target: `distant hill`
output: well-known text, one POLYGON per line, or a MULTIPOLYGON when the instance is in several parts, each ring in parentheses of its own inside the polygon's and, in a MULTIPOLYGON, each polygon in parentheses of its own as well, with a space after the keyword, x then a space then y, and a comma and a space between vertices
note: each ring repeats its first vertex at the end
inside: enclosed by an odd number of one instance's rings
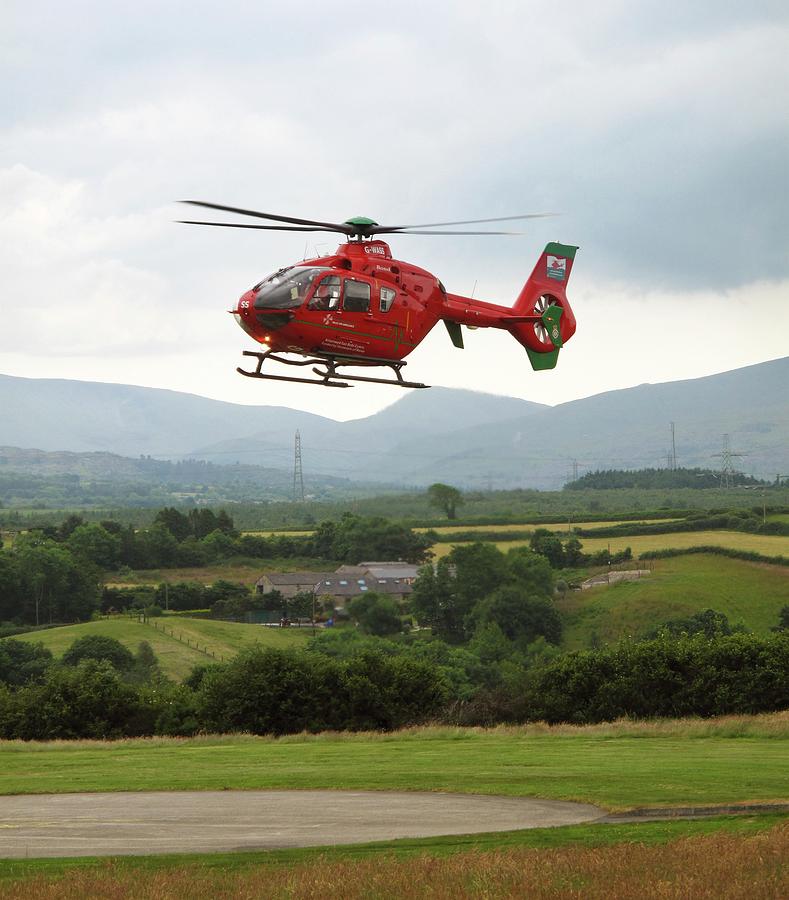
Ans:
POLYGON ((721 468, 722 434, 730 434, 730 448, 748 454, 731 460, 737 468, 772 481, 777 473, 789 473, 789 357, 703 378, 628 388, 562 404, 528 416, 454 433, 450 453, 437 442, 422 442, 410 448, 425 455, 434 454, 429 466, 404 472, 404 478, 419 483, 429 482, 438 469, 446 482, 470 485, 530 484, 535 487, 556 487, 570 479, 574 459, 581 473, 587 469, 642 468, 664 464, 670 445, 669 422, 675 422, 678 464, 686 467, 721 468))
POLYGON ((196 447, 216 440, 218 435, 232 435, 240 438, 261 431, 272 423, 292 436, 295 429, 330 421, 311 414, 282 407, 245 406, 172 391, 124 385, 53 379, 31 379, 0 375, 0 445, 46 450, 103 451, 124 455, 183 456, 196 447))
POLYGON ((675 422, 678 461, 683 467, 719 468, 723 433, 731 435, 731 449, 749 454, 732 460, 745 471, 770 480, 789 471, 789 357, 704 378, 618 390, 551 407, 514 398, 443 388, 411 392, 377 414, 345 423, 283 407, 243 406, 170 391, 119 385, 0 376, 0 444, 49 450, 104 451, 130 456, 196 457, 216 463, 245 463, 292 472, 294 430, 300 429, 306 478, 327 476, 392 485, 421 486, 440 480, 468 488, 534 487, 552 490, 590 469, 639 469, 663 466, 670 443, 669 422, 675 422))
MULTIPOLYGON (((47 506, 100 505, 135 506, 164 505, 186 501, 209 503, 291 499, 293 490, 292 470, 240 464, 220 465, 202 460, 188 459, 175 461, 155 459, 149 456, 126 457, 101 451, 79 453, 71 451, 47 451, 0 446, 0 504, 11 507, 34 507, 45 501, 47 506)), ((334 476, 312 473, 305 492, 310 499, 338 500, 387 491, 379 482, 373 485, 334 476)))

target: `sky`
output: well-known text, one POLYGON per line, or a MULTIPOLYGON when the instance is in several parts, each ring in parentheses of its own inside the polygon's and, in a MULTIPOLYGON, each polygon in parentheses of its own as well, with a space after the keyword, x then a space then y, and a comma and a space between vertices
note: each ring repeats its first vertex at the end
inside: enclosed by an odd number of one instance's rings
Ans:
POLYGON ((485 391, 553 404, 627 386, 702 376, 789 355, 789 9, 785 2, 566 2, 553 7, 542 2, 309 2, 50 2, 6 0, 0 15, 0 372, 10 375, 118 382, 185 391, 234 402, 295 407, 342 420, 367 415, 397 400, 397 388, 361 385, 342 392, 244 379, 235 372, 243 350, 256 347, 227 313, 244 291, 272 270, 335 247, 331 234, 313 236, 180 226, 182 197, 336 222, 362 214, 380 221, 424 222, 558 211, 559 217, 529 221, 512 237, 392 236, 392 255, 428 268, 454 292, 511 305, 548 239, 581 246, 567 291, 579 325, 552 372, 532 373, 523 348, 504 332, 482 329, 466 334, 466 351, 455 350, 440 325, 409 358, 406 376, 426 383, 485 391))

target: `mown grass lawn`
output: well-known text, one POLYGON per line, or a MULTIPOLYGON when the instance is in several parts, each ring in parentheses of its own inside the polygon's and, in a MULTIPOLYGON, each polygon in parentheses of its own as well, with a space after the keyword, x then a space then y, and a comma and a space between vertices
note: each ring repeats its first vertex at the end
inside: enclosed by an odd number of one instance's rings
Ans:
POLYGON ((0 794, 88 791, 285 788, 444 791, 538 797, 589 802, 611 810, 656 805, 688 805, 789 799, 789 713, 654 725, 625 724, 582 728, 534 726, 489 729, 419 728, 388 734, 333 734, 291 736, 278 739, 247 736, 38 743, 0 742, 0 794))
POLYGON ((579 592, 571 592, 556 602, 565 626, 562 646, 566 649, 588 648, 593 642, 604 644, 631 637, 639 638, 670 619, 683 618, 709 608, 724 613, 732 625, 740 622, 750 631, 765 636, 776 626, 781 608, 789 602, 789 569, 704 554, 650 561, 652 574, 633 582, 623 582, 579 592))

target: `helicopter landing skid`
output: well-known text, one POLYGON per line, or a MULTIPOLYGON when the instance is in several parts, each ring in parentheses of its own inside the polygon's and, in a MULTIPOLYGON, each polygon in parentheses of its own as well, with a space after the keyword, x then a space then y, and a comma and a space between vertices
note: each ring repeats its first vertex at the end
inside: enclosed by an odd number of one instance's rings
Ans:
POLYGON ((393 385, 406 388, 422 389, 430 387, 424 383, 410 382, 403 379, 401 371, 406 362, 370 357, 363 359, 332 354, 317 354, 313 357, 300 360, 287 359, 270 350, 265 352, 243 351, 243 355, 257 358, 257 365, 255 371, 247 371, 238 366, 237 372, 248 377, 319 385, 329 387, 347 388, 354 386, 346 382, 352 381, 393 385), (298 366, 310 366, 318 378, 303 378, 269 374, 261 372, 264 362, 269 359, 285 365, 298 366), (340 367, 347 366, 366 367, 388 367, 394 372, 395 378, 389 379, 358 375, 350 375, 336 371, 340 367), (323 371, 318 366, 324 367, 323 371))

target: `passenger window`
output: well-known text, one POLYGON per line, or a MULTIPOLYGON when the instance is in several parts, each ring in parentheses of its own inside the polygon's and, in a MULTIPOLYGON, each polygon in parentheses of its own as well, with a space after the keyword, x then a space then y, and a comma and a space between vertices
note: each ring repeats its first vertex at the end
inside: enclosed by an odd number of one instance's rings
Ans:
POLYGON ((380 312, 388 312, 392 305, 396 296, 396 291, 387 287, 380 287, 380 312))
POLYGON ((341 280, 339 276, 330 275, 321 280, 315 290, 315 292, 308 305, 308 309, 321 310, 333 310, 339 307, 341 295, 341 280))
POLYGON ((347 279, 345 280, 345 291, 343 309, 350 312, 368 312, 370 308, 370 303, 371 289, 369 283, 347 279))

